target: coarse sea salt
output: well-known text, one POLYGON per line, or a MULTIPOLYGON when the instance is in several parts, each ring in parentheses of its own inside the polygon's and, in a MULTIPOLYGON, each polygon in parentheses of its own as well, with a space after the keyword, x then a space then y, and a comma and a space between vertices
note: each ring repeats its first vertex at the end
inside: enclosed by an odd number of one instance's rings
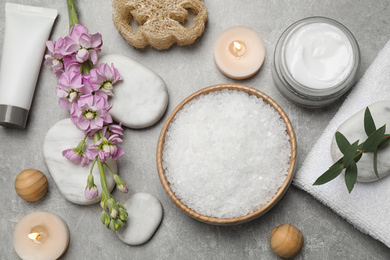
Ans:
POLYGON ((291 149, 285 123, 278 112, 261 98, 240 91, 227 89, 202 95, 186 104, 175 116, 171 122, 166 133, 162 156, 163 168, 171 189, 182 203, 196 212, 203 215, 218 218, 234 218, 244 216, 260 208, 273 198, 285 180, 288 172, 291 149))

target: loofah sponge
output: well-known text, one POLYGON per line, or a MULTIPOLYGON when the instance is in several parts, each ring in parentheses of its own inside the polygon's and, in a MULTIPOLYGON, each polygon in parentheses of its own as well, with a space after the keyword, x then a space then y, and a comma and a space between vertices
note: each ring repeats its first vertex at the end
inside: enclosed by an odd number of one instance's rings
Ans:
POLYGON ((187 45, 191 44, 203 33, 208 14, 206 7, 202 0, 113 0, 113 19, 115 27, 123 37, 127 40, 129 44, 137 48, 145 48, 148 44, 157 49, 167 49, 175 43, 179 45, 187 45), (189 8, 196 16, 192 28, 187 28, 182 25, 187 19, 189 8), (139 27, 136 31, 130 26, 132 19, 138 22, 139 27))

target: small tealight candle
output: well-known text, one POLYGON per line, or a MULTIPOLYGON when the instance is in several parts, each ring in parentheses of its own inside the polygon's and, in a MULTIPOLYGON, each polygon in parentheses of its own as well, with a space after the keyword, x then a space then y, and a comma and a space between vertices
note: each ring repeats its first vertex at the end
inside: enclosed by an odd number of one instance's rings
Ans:
POLYGON ((250 28, 243 26, 237 26, 228 29, 221 33, 217 39, 214 48, 214 57, 217 66, 220 71, 227 76, 234 79, 245 79, 250 77, 257 73, 261 67, 263 63, 265 55, 265 46, 259 34, 250 28))
POLYGON ((26 260, 49 260, 58 259, 67 249, 69 242, 69 230, 66 224, 62 218, 55 214, 47 212, 34 212, 22 218, 15 228, 13 239, 14 248, 19 257, 26 260))

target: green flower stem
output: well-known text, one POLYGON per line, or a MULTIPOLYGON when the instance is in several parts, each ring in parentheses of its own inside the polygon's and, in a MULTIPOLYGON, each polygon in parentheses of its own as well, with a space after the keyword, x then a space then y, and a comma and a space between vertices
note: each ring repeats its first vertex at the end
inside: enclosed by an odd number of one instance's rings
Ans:
POLYGON ((113 175, 116 175, 111 168, 110 168, 106 162, 104 162, 104 164, 109 170, 113 175))
POLYGON ((100 176, 102 189, 104 193, 105 193, 107 197, 111 197, 111 195, 108 188, 105 174, 104 169, 104 167, 103 162, 102 162, 99 160, 97 160, 97 164, 99 169, 100 176))
POLYGON ((92 176, 92 173, 94 166, 97 161, 97 157, 96 157, 93 162, 90 169, 90 173, 92 176))
MULTIPOLYGON (((104 168, 104 163, 100 161, 100 160, 96 158, 95 160, 97 163, 99 170, 101 182, 101 184, 103 192, 106 196, 106 198, 111 197, 110 191, 109 190, 107 184, 104 168)), ((100 131, 96 131, 94 135, 94 139, 95 143, 99 141, 100 139, 101 134, 100 131)))
POLYGON ((91 61, 89 60, 86 61, 80 64, 80 72, 87 75, 88 74, 89 74, 91 69, 94 67, 91 61))
MULTIPOLYGON (((359 153, 357 153, 354 157, 355 160, 357 158, 365 152, 365 150, 360 150, 359 153)), ((390 135, 387 136, 382 138, 382 141, 384 141, 388 139, 390 139, 390 135)))
POLYGON ((85 136, 83 140, 84 142, 90 133, 89 131, 85 136))
POLYGON ((77 8, 75 3, 74 0, 67 0, 67 4, 69 19, 69 30, 77 23, 79 23, 77 15, 77 8))

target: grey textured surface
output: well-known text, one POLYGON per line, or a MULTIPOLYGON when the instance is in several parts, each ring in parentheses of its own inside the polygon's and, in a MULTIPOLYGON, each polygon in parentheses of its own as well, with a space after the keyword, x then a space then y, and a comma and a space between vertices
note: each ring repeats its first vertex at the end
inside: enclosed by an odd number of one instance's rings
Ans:
MULTIPOLYGON (((142 130, 125 130, 123 149, 127 152, 118 162, 120 174, 129 185, 130 193, 148 192, 160 199, 164 209, 164 218, 160 227, 149 242, 140 246, 129 246, 121 242, 114 233, 107 230, 100 224, 100 205, 78 206, 70 203, 61 196, 48 171, 42 156, 42 144, 47 131, 55 122, 67 117, 67 113, 58 106, 55 92, 56 78, 48 68, 42 67, 26 131, 0 127, 0 193, 2 200, 0 211, 0 230, 3 235, 0 244, 0 259, 18 259, 12 245, 12 233, 17 222, 26 214, 36 211, 50 211, 61 215, 69 226, 71 238, 69 248, 61 259, 279 259, 270 248, 269 237, 272 230, 280 224, 287 223, 295 225, 302 231, 305 241, 301 252, 295 259, 390 259, 390 248, 362 233, 308 194, 292 186, 280 202, 269 212, 261 218, 246 224, 228 227, 221 227, 204 224, 190 218, 174 205, 163 189, 158 178, 155 160, 156 144, 164 121, 175 107, 186 97, 201 88, 220 83, 239 83, 259 89, 273 98, 286 112, 292 122, 297 137, 299 158, 297 166, 299 167, 315 141, 341 104, 342 100, 329 107, 314 110, 298 107, 285 100, 274 87, 271 77, 271 59, 276 42, 283 31, 292 23, 302 18, 317 15, 329 17, 339 21, 352 31, 360 45, 362 56, 361 77, 383 46, 390 38, 390 4, 388 0, 366 1, 296 0, 258 1, 205 0, 209 13, 209 19, 204 34, 193 45, 185 47, 175 46, 165 51, 157 51, 151 48, 136 50, 127 43, 114 28, 111 18, 111 1, 103 0, 79 1, 79 19, 92 33, 101 32, 104 41, 102 54, 115 53, 126 55, 148 67, 160 75, 167 85, 170 96, 168 111, 156 125, 142 130), (266 58, 263 67, 258 74, 247 80, 235 81, 223 76, 218 70, 213 60, 213 45, 217 37, 223 30, 236 25, 247 25, 262 35, 266 48, 266 58), (18 197, 13 186, 17 174, 27 168, 35 168, 45 172, 49 182, 49 191, 43 199, 33 203, 24 201, 18 197)), ((58 8, 59 14, 51 36, 52 40, 65 35, 68 29, 66 1, 14 0, 18 3, 58 8)), ((0 1, 0 47, 3 43, 4 27, 4 10, 5 0, 0 1)), ((115 191, 114 195, 122 201, 131 196, 115 191)))

